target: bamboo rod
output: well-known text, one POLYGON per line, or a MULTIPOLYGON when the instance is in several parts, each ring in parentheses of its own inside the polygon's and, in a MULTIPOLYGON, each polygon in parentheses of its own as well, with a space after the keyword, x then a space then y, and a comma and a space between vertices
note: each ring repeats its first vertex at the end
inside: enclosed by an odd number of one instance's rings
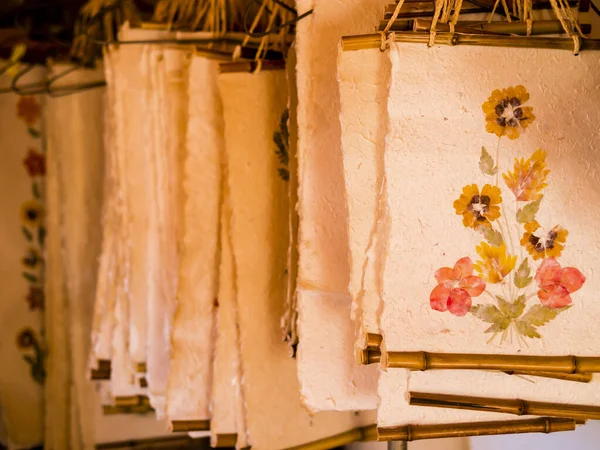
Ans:
POLYGON ((558 418, 537 418, 539 419, 488 422, 430 425, 412 425, 392 427, 378 427, 378 441, 408 441, 454 437, 483 436, 488 435, 530 433, 549 433, 574 430, 576 426, 575 420, 558 418))
POLYGON ((103 371, 110 371, 111 369, 111 361, 109 360, 99 359, 101 360, 97 360, 97 364, 98 370, 103 371))
POLYGON ((568 374, 560 373, 544 372, 522 371, 505 371, 505 373, 509 375, 526 376, 531 376, 549 378, 557 379, 576 382, 589 383, 593 378, 593 373, 580 373, 568 374))
POLYGON ((237 440, 237 434, 217 434, 216 437, 216 443, 214 447, 217 448, 233 448, 236 446, 237 440))
POLYGON ((110 380, 111 374, 110 370, 108 371, 104 371, 96 369, 92 369, 90 372, 90 379, 95 381, 110 380))
POLYGON ((531 401, 519 399, 505 399, 451 395, 414 392, 410 392, 409 405, 435 407, 455 409, 461 409, 511 414, 521 416, 525 415, 542 416, 584 420, 589 419, 600 420, 600 407, 594 406, 531 401))
POLYGON ((414 370, 445 369, 459 369, 476 370, 525 371, 561 373, 571 374, 576 373, 594 373, 600 371, 600 357, 552 356, 503 355, 483 354, 464 354, 442 353, 412 352, 387 352, 382 357, 382 364, 384 368, 402 368, 414 370))
MULTIPOLYGON (((429 15, 433 15, 435 0, 419 0, 409 1, 405 0, 405 3, 398 17, 402 17, 406 16, 405 11, 409 11, 409 7, 418 7, 429 15)), ((493 7, 493 3, 485 7, 471 3, 465 0, 460 10, 461 14, 470 13, 491 12, 493 7)), ((551 10, 553 5, 548 1, 541 1, 539 2, 533 2, 532 7, 535 10, 551 10)), ((390 19, 395 10, 397 2, 385 6, 384 19, 390 19)), ((576 0, 569 0, 567 3, 572 7, 576 7, 580 3, 576 0)), ((503 13, 499 10, 496 10, 501 14, 503 13)))
POLYGON ((134 395, 132 396, 118 396, 114 398, 114 402, 116 406, 146 406, 150 404, 148 397, 140 395, 134 395))
MULTIPOLYGON (((523 22, 459 22, 455 27, 455 32, 460 33, 486 34, 497 35, 527 35, 527 24, 523 22)), ((561 24, 558 20, 549 20, 545 21, 533 21, 530 35, 559 34, 563 34, 564 30, 561 24)), ((429 32, 431 27, 431 20, 425 19, 415 19, 413 22, 413 31, 418 32, 429 32)), ((436 29, 439 32, 449 32, 450 28, 449 24, 437 24, 436 29)), ((591 31, 591 24, 580 24, 583 33, 588 35, 591 31)), ((395 29, 395 24, 400 21, 395 21, 390 31, 405 31, 406 28, 395 29)), ((380 22, 379 30, 382 31, 387 24, 387 21, 380 22)))
POLYGON ((383 338, 381 334, 369 333, 365 333, 363 337, 363 348, 366 349, 379 349, 383 341, 383 338))
POLYGON ((341 447, 357 441, 368 441, 375 440, 377 427, 375 425, 353 429, 352 430, 312 442, 288 448, 284 450, 328 450, 334 448, 341 447))
MULTIPOLYGON (((219 64, 219 73, 251 73, 257 70, 259 64, 255 61, 246 61, 242 62, 225 62, 219 64)), ((261 62, 260 70, 264 71, 279 70, 285 70, 285 61, 281 60, 267 61, 266 60, 261 62)))
POLYGON ((206 431, 210 430, 210 420, 171 420, 171 428, 172 432, 185 432, 206 431))
POLYGON ((365 350, 358 349, 356 353, 356 359, 357 363, 363 365, 367 365, 377 363, 379 363, 381 359, 381 351, 378 349, 363 349, 365 350))
POLYGON ((136 372, 140 373, 144 373, 147 372, 147 366, 145 362, 141 362, 136 364, 136 372))

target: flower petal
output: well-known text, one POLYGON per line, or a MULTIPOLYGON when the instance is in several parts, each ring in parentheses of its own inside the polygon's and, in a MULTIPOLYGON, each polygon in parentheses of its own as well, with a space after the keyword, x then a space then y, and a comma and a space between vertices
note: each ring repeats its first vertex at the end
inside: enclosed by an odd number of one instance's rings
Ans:
POLYGON ((457 261, 454 267, 453 271, 455 280, 460 280, 473 274, 473 265, 472 260, 468 257, 463 257, 457 261))
POLYGON ((440 284, 433 289, 430 295, 430 305, 432 309, 443 312, 447 310, 448 300, 450 293, 450 291, 440 284))
POLYGON ((581 288, 586 280, 586 277, 577 269, 573 267, 566 267, 568 268, 563 268, 561 272, 560 283, 569 293, 575 292, 581 288))
POLYGON ((536 274, 535 279, 539 287, 543 288, 548 286, 560 284, 561 278, 561 267, 555 258, 549 258, 544 260, 538 269, 536 274))
POLYGON ((482 294, 486 287, 486 283, 478 276, 471 276, 467 277, 460 281, 459 287, 464 290, 472 297, 476 297, 482 294))
POLYGON ((471 307, 472 303, 471 297, 466 290, 458 288, 452 290, 448 299, 447 305, 448 311, 454 315, 458 316, 462 316, 466 315, 469 311, 471 307))
POLYGON ((448 267, 443 267, 439 269, 434 273, 434 275, 436 280, 441 284, 447 281, 450 281, 454 279, 453 276, 453 269, 452 269, 448 267))
POLYGON ((538 295, 540 302, 546 307, 555 309, 556 308, 561 308, 571 304, 572 300, 568 292, 564 287, 558 286, 557 288, 549 291, 539 290, 538 295))

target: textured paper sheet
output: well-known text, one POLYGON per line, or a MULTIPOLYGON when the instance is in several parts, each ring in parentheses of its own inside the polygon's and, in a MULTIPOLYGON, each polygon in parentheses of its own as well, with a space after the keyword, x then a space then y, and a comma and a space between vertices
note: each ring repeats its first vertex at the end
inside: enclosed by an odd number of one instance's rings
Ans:
MULTIPOLYGON (((567 51, 516 49, 426 47, 421 45, 395 44, 391 52, 393 76, 388 105, 391 130, 386 143, 386 171, 391 230, 384 276, 384 307, 381 323, 387 350, 547 355, 600 355, 593 324, 598 306, 591 298, 599 283, 594 268, 599 264, 593 225, 599 215, 594 206, 598 191, 593 183, 598 166, 591 150, 599 140, 595 108, 588 107, 598 102, 597 80, 600 61, 593 51, 575 58, 567 51), (468 227, 474 220, 503 234, 506 248, 499 248, 498 235, 468 227), (469 256, 476 267, 472 273, 467 259, 458 264, 456 272, 444 269, 469 256), (480 191, 479 203, 467 187, 474 183, 480 191), (554 234, 541 234, 531 216, 554 234), (499 203, 495 184, 501 191, 502 209, 491 209, 499 203), (519 266, 526 256, 529 260, 529 273, 519 266), (490 295, 482 294, 482 282, 482 278, 490 295), (569 309, 555 308, 571 301, 569 309), (481 70, 470 70, 476 60, 481 70)), ((599 404, 597 381, 587 384, 545 379, 525 379, 489 372, 437 371, 411 373, 409 390, 583 404, 599 404)), ((491 420, 492 414, 436 409, 409 408, 397 401, 398 391, 407 389, 404 372, 390 369, 380 377, 379 424, 386 426, 413 423, 436 423, 452 421, 491 420)))
POLYGON ((169 49, 152 44, 148 49, 147 75, 150 79, 151 86, 148 119, 150 123, 149 145, 150 163, 155 184, 151 199, 156 202, 156 215, 149 223, 151 231, 149 279, 151 283, 150 294, 148 298, 148 377, 150 400, 159 418, 164 414, 169 370, 170 343, 176 300, 180 253, 182 247, 183 187, 182 177, 187 123, 187 68, 190 54, 183 50, 169 49))
MULTIPOLYGON (((45 413, 45 445, 50 447, 80 449, 92 447, 95 441, 93 415, 88 414, 96 405, 95 385, 88 379, 88 361, 90 345, 89 329, 92 321, 98 260, 101 244, 101 215, 103 188, 103 166, 104 154, 102 117, 104 108, 104 89, 97 89, 58 98, 48 98, 45 111, 45 124, 47 131, 47 147, 52 189, 49 213, 53 218, 48 225, 48 235, 56 235, 59 243, 51 247, 46 256, 47 266, 60 266, 61 277, 51 279, 51 284, 60 283, 62 288, 48 296, 46 304, 49 308, 46 317, 48 348, 45 413), (66 124, 64 117, 72 118, 66 124)), ((79 70, 61 79, 57 86, 83 83, 103 79, 102 68, 93 71, 79 70)), ((60 64, 52 67, 52 73, 62 73, 70 67, 60 64)))
MULTIPOLYGON (((216 61, 193 56, 189 68, 189 83, 187 98, 189 121, 187 125, 187 153, 184 165, 184 196, 185 200, 184 233, 177 298, 178 304, 173 326, 171 357, 171 371, 169 375, 168 414, 170 419, 205 420, 210 418, 210 408, 215 337, 214 320, 217 297, 219 218, 221 195, 221 157, 224 150, 222 107, 216 84, 218 66, 216 61)), ((180 76, 188 76, 183 71, 180 76)))
MULTIPOLYGON (((299 138, 298 142, 299 224, 299 253, 298 298, 299 308, 313 302, 320 303, 313 294, 304 299, 305 292, 323 293, 323 310, 314 311, 321 323, 333 322, 340 323, 341 328, 328 330, 330 340, 320 345, 345 342, 354 329, 349 315, 343 323, 328 316, 330 305, 324 305, 331 294, 344 297, 349 306, 352 300, 348 294, 349 272, 349 255, 341 144, 339 91, 336 76, 337 46, 342 35, 372 32, 383 13, 386 2, 382 0, 366 2, 360 0, 336 1, 299 0, 297 6, 299 14, 314 8, 314 13, 298 23, 296 39, 299 138)), ((357 375, 349 372, 340 379, 329 377, 322 379, 318 391, 314 392, 312 378, 317 366, 325 373, 339 373, 335 367, 340 365, 361 372, 365 370, 349 363, 354 359, 354 348, 345 346, 345 353, 322 360, 314 360, 311 355, 313 351, 320 355, 320 349, 305 348, 299 351, 306 356, 299 356, 299 377, 303 390, 303 401, 314 411, 332 408, 332 400, 323 394, 331 390, 342 394, 333 400, 338 409, 367 409, 373 407, 373 400, 366 403, 352 397, 354 390, 340 392, 339 387, 357 375)), ((299 328, 311 329, 299 322, 299 328)), ((301 331, 299 347, 303 348, 301 331)), ((359 398, 366 399, 362 392, 359 398)), ((302 317, 309 317, 301 311, 302 317)))
MULTIPOLYGON (((219 79, 219 86, 224 105, 226 146, 232 209, 232 227, 231 232, 237 283, 238 320, 240 331, 243 389, 248 430, 248 445, 262 450, 287 448, 345 431, 361 424, 361 416, 357 417, 353 414, 325 413, 312 416, 305 410, 300 400, 295 361, 289 357, 287 344, 281 340, 280 319, 283 312, 286 286, 285 273, 288 238, 287 188, 277 171, 276 147, 272 141, 272 133, 278 126, 281 114, 287 103, 285 73, 274 71, 255 74, 222 74, 219 79)), ((245 445, 238 440, 238 446, 245 445)))
POLYGON ((390 56, 377 49, 344 52, 341 48, 338 55, 338 75, 341 108, 340 121, 342 132, 342 148, 348 217, 348 235, 350 254, 350 293, 352 297, 352 308, 357 330, 357 347, 363 347, 365 333, 380 333, 378 321, 382 302, 382 277, 385 254, 383 235, 387 230, 383 157, 388 124, 387 115, 387 102, 391 72, 390 56))
POLYGON ((230 237, 230 228, 231 212, 228 198, 224 198, 222 206, 220 239, 221 244, 217 317, 217 330, 214 363, 211 429, 211 442, 214 447, 218 441, 218 435, 227 434, 236 434, 245 435, 245 415, 241 387, 240 349, 237 322, 235 279, 234 265, 230 237))

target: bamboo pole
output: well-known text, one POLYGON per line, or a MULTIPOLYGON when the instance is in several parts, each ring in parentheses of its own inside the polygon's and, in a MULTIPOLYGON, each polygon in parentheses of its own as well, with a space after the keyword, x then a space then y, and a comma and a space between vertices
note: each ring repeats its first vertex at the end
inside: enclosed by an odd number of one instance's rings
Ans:
POLYGON ((344 446, 354 442, 375 440, 377 436, 377 429, 376 425, 371 425, 373 426, 362 427, 312 442, 285 449, 286 450, 326 450, 344 446))
POLYGON ((488 435, 530 433, 549 433, 574 430, 576 426, 575 420, 558 418, 537 418, 539 419, 469 423, 430 425, 412 425, 392 427, 381 427, 377 429, 379 441, 408 441, 454 437, 483 436, 488 435))
POLYGON ((480 354, 429 353, 425 352, 387 352, 382 357, 382 367, 387 368, 402 368, 414 370, 447 369, 486 370, 544 372, 572 374, 577 373, 595 373, 600 371, 600 357, 553 356, 504 355, 480 354))
POLYGON ((382 335, 373 333, 365 333, 363 337, 363 348, 366 349, 377 349, 381 346, 383 339, 382 335))
POLYGON ((214 448, 235 448, 237 441, 237 434, 216 434, 216 443, 214 448))
POLYGON ((568 381, 576 382, 589 383, 593 378, 593 373, 579 373, 569 374, 546 372, 520 371, 504 371, 507 375, 527 376, 531 376, 549 378, 558 379, 568 381))
POLYGON ((210 430, 210 420, 171 420, 171 432, 185 432, 206 431, 210 430))
POLYGON ((505 399, 451 395, 414 392, 410 392, 409 404, 417 406, 439 407, 443 408, 471 410, 511 414, 521 416, 525 415, 542 416, 584 420, 591 419, 600 420, 600 406, 578 405, 531 401, 519 399, 505 399))
MULTIPOLYGON (((459 45, 482 46, 525 48, 558 49, 573 51, 573 40, 569 38, 502 36, 474 35, 455 33, 437 33, 435 43, 441 45, 459 45)), ((370 34, 366 35, 346 36, 342 37, 342 47, 344 51, 350 51, 363 49, 380 48, 382 39, 381 34, 370 34)), ((429 33, 403 32, 395 32, 394 37, 395 42, 425 44, 429 43, 429 33)), ((600 39, 590 39, 582 38, 581 43, 581 50, 600 50, 600 39)))
MULTIPOLYGON (((463 33, 499 35, 527 35, 527 24, 523 22, 472 22, 464 21, 458 23, 455 27, 455 32, 459 33, 463 33)), ((532 21, 531 35, 558 34, 564 34, 564 29, 559 20, 548 20, 544 21, 532 21)), ((425 19, 415 19, 413 22, 413 31, 418 32, 429 32, 431 27, 431 20, 425 19)), ((435 28, 439 32, 449 32, 450 28, 449 24, 442 24, 438 23, 435 28)), ((592 28, 590 24, 580 24, 583 34, 589 34, 592 28)), ((396 20, 389 31, 405 31, 404 24, 400 24, 400 28, 396 29, 396 20)), ((388 21, 380 21, 379 31, 383 31, 388 21)))

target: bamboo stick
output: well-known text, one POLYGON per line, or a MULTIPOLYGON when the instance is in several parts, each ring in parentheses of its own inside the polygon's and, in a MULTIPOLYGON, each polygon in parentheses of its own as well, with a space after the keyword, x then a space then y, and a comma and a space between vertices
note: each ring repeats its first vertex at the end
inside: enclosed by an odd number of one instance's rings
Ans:
POLYGON ((326 450, 344 446, 357 441, 368 441, 375 440, 376 436, 376 425, 358 428, 342 433, 312 442, 285 449, 286 450, 326 450))
POLYGON ((95 381, 110 380, 111 376, 111 374, 110 370, 108 371, 104 371, 96 369, 92 369, 90 372, 90 379, 95 381))
POLYGON ((206 431, 210 430, 210 420, 171 420, 171 432, 183 432, 206 431))
POLYGON ((216 437, 216 443, 214 447, 217 448, 235 448, 237 441, 237 434, 217 434, 216 437))
POLYGON ((488 435, 530 433, 549 433, 574 430, 576 426, 575 420, 558 418, 537 418, 539 419, 469 423, 430 425, 412 425, 392 427, 381 427, 377 429, 379 441, 408 441, 454 437, 483 436, 488 435))
POLYGON ((377 349, 381 346, 383 339, 382 335, 373 333, 365 333, 363 337, 363 348, 368 349, 377 349))
POLYGON ((387 352, 382 357, 382 364, 384 368, 402 368, 416 370, 443 369, 490 370, 509 371, 524 371, 562 373, 570 374, 577 373, 594 373, 600 371, 600 357, 552 356, 503 355, 483 354, 464 354, 442 353, 412 352, 387 352))
MULTIPOLYGON (((219 64, 219 73, 238 73, 242 72, 251 73, 257 70, 259 64, 255 61, 246 61, 242 62, 226 62, 219 64)), ((265 60, 261 62, 260 70, 285 70, 285 61, 281 60, 269 61, 265 60)))
POLYGON ((356 353, 356 359, 357 363, 363 365, 367 365, 381 362, 381 351, 378 349, 358 349, 356 353))
MULTIPOLYGON (((523 22, 466 22, 459 22, 455 27, 455 32, 459 33, 486 34, 496 35, 501 34, 509 35, 513 34, 520 35, 527 35, 527 24, 523 22)), ((564 30, 559 20, 548 20, 546 21, 533 21, 530 35, 559 34, 563 34, 564 30)), ((418 32, 429 32, 431 27, 431 20, 423 19, 415 19, 413 22, 413 31, 418 32)), ((437 23, 436 28, 437 32, 449 32, 450 28, 449 24, 441 24, 437 23)), ((583 34, 589 34, 592 28, 590 24, 580 24, 583 34)), ((379 31, 383 31, 388 21, 380 21, 379 31)), ((395 29, 397 20, 389 31, 406 31, 404 28, 395 29)), ((405 24, 400 24, 401 27, 405 24)))
POLYGON ((134 395, 132 396, 118 396, 114 398, 115 404, 117 406, 145 406, 150 404, 148 397, 140 395, 134 395))
POLYGON ((471 410, 511 414, 521 416, 525 415, 544 416, 584 420, 589 419, 600 420, 600 406, 578 405, 531 401, 519 399, 505 399, 451 395, 414 392, 410 392, 409 405, 471 410))
MULTIPOLYGON (((502 36, 476 35, 443 33, 437 33, 435 43, 441 45, 459 45, 505 47, 525 48, 558 49, 573 51, 573 40, 569 38, 502 36)), ((342 37, 342 47, 344 51, 349 51, 374 48, 380 48, 382 38, 381 34, 367 34, 369 35, 346 36, 342 37)), ((395 32, 395 42, 426 44, 429 42, 429 33, 403 32, 395 32)), ((581 50, 600 50, 600 39, 590 39, 582 38, 581 43, 581 50)))
POLYGON ((136 364, 136 372, 141 373, 145 373, 147 370, 147 366, 145 362, 141 362, 136 364))
MULTIPOLYGON (((417 0, 409 1, 405 0, 405 4, 401 10, 401 12, 398 17, 404 17, 406 7, 415 7, 417 3, 419 7, 423 12, 429 13, 429 15, 433 15, 435 0, 417 0)), ((461 8, 461 13, 470 13, 491 12, 494 3, 480 2, 482 3, 486 3, 486 7, 465 1, 464 2, 461 8)), ((553 5, 548 1, 540 1, 538 2, 533 2, 532 6, 534 10, 551 10, 553 5)), ((396 7, 397 1, 396 3, 387 5, 384 14, 384 18, 387 19, 391 18, 396 7)), ((576 0, 569 0, 567 3, 572 7, 575 7, 580 3, 576 0)), ((497 11, 501 14, 503 12, 497 11)))

